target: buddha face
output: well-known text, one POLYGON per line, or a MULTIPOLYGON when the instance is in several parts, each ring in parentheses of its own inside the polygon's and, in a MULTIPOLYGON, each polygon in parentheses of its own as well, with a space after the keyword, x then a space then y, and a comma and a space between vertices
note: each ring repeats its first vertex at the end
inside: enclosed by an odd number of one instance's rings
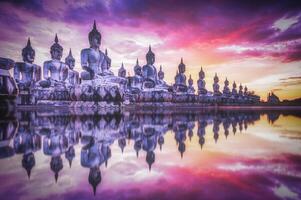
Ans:
POLYGON ((179 68, 179 73, 184 73, 185 71, 185 66, 183 65, 182 64, 179 68))
POLYGON ((92 48, 99 48, 100 44, 101 44, 101 40, 100 36, 96 35, 92 36, 89 40, 91 49, 92 48))
POLYGON ((164 74, 163 73, 159 73, 158 76, 160 80, 163 80, 164 78, 164 74))
POLYGON ((60 60, 62 56, 62 51, 60 49, 56 48, 55 48, 51 50, 51 58, 53 59, 60 60))
POLYGON ((71 70, 73 70, 75 65, 75 60, 73 59, 69 59, 67 60, 66 61, 67 66, 68 65, 71 70))
POLYGON ((135 75, 143 76, 142 75, 142 71, 140 67, 137 67, 135 70, 135 75))
POLYGON ((153 56, 146 56, 147 64, 149 65, 153 65, 155 61, 155 57, 153 56))
POLYGON ((26 53, 25 51, 23 55, 22 53, 23 59, 24 62, 33 63, 35 56, 35 52, 33 51, 27 51, 26 53))

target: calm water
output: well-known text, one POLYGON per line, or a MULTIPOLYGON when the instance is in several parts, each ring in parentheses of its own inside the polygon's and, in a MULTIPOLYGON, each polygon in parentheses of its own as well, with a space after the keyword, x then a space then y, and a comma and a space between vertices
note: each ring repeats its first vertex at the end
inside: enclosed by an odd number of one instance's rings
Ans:
POLYGON ((301 199, 301 116, 299 112, 263 111, 204 111, 196 113, 167 112, 159 114, 141 112, 131 113, 91 114, 79 115, 62 111, 44 112, 18 112, 10 117, 1 117, 0 124, 0 193, 1 199, 155 199, 301 199))

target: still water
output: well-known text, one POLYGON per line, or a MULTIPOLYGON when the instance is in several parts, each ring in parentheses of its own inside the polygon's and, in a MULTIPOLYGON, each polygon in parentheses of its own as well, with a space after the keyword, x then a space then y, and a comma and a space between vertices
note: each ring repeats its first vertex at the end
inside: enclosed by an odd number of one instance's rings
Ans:
POLYGON ((256 111, 252 110, 238 111, 225 111, 207 110, 195 112, 167 111, 158 113, 142 111, 130 112, 93 113, 85 114, 61 111, 17 111, 10 116, 0 117, 0 199, 134 199, 301 199, 301 114, 297 112, 281 111, 256 111))

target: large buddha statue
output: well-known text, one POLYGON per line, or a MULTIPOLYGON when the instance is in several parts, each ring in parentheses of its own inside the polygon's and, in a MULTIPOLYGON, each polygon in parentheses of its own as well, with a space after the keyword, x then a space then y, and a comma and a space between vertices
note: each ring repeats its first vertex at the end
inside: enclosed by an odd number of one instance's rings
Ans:
POLYGON ((226 77, 226 80, 224 82, 223 94, 227 97, 231 96, 231 93, 229 87, 229 82, 226 77))
POLYGON ((243 88, 242 84, 240 84, 239 89, 239 96, 243 96, 243 88))
POLYGON ((178 67, 178 71, 176 76, 175 77, 175 81, 174 88, 175 92, 187 92, 186 78, 185 73, 184 75, 186 69, 186 65, 183 63, 183 59, 181 57, 181 61, 178 67))
POLYGON ((213 87, 213 94, 216 96, 220 96, 221 94, 221 93, 219 89, 220 87, 218 83, 219 81, 219 79, 216 73, 215 72, 213 87))
POLYGON ((35 50, 32 48, 30 38, 28 38, 27 44, 22 50, 22 54, 23 62, 16 62, 14 69, 14 77, 16 81, 20 91, 27 90, 29 90, 35 83, 41 79, 41 67, 35 64, 33 64, 35 57, 35 50))
POLYGON ((198 87, 198 94, 201 95, 206 95, 207 93, 207 91, 205 87, 206 83, 204 79, 205 78, 205 74, 201 66, 201 69, 199 73, 199 80, 197 81, 198 87))
POLYGON ((68 71, 68 79, 67 77, 68 83, 69 85, 73 86, 77 84, 79 84, 79 74, 78 72, 74 70, 75 62, 75 60, 72 55, 71 49, 70 48, 68 56, 65 58, 65 62, 69 68, 68 71))
POLYGON ((157 82, 157 71, 155 65, 154 67, 155 58, 155 54, 152 52, 151 47, 152 46, 149 46, 149 50, 147 54, 146 55, 147 64, 143 66, 142 71, 143 76, 144 80, 143 88, 153 88, 156 86, 157 82))
POLYGON ((112 74, 114 73, 109 70, 108 59, 108 58, 99 48, 101 44, 101 35, 99 31, 98 31, 96 27, 96 23, 94 20, 93 28, 91 32, 89 34, 89 38, 90 48, 83 49, 81 52, 81 64, 84 71, 84 72, 81 73, 81 78, 84 80, 90 80, 95 78, 98 76, 114 75, 112 74))
POLYGON ((68 66, 64 63, 61 60, 63 52, 63 48, 58 42, 58 38, 56 34, 55 38, 55 42, 51 47, 50 54, 51 52, 51 60, 47 61, 44 62, 43 69, 43 78, 45 79, 39 82, 41 86, 45 88, 50 87, 57 86, 59 85, 64 87, 65 85, 65 81, 67 78, 68 66))

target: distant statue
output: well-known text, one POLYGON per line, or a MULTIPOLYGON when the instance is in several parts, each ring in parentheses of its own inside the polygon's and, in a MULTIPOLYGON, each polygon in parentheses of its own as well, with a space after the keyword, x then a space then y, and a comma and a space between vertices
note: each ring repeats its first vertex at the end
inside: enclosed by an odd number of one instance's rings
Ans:
POLYGON ((236 97, 238 95, 237 90, 237 88, 236 90, 237 86, 234 80, 232 87, 232 96, 236 97))
POLYGON ((183 63, 183 59, 181 57, 181 61, 178 67, 178 71, 175 77, 175 81, 174 88, 175 92, 187 92, 186 78, 185 73, 184 75, 186 69, 186 65, 183 63))
POLYGON ((205 78, 205 74, 201 66, 201 69, 199 73, 199 79, 197 83, 198 85, 198 93, 199 95, 203 95, 207 94, 207 91, 205 87, 206 83, 204 79, 205 78))
POLYGON ((142 74, 144 79, 144 82, 143 87, 146 88, 153 88, 156 86, 157 82, 157 71, 155 65, 154 67, 155 59, 155 54, 152 52, 151 47, 152 46, 149 46, 149 50, 147 54, 146 55, 147 64, 143 66, 142 70, 142 74))
POLYGON ((126 71, 124 67, 124 66, 123 62, 118 72, 118 76, 124 78, 126 78, 126 71))
POLYGON ((162 66, 160 66, 160 69, 158 73, 158 79, 159 77, 158 82, 158 86, 162 88, 166 88, 167 89, 171 87, 164 81, 164 73, 162 69, 162 66))
POLYGON ((71 49, 70 48, 68 56, 65 58, 65 62, 69 68, 68 70, 68 74, 67 77, 68 75, 67 81, 68 79, 68 84, 73 85, 79 84, 79 74, 78 72, 74 70, 75 62, 75 60, 72 55, 71 49))
POLYGON ((216 73, 215 72, 214 80, 213 89, 213 93, 216 97, 217 96, 221 95, 221 93, 219 89, 220 87, 218 83, 219 81, 219 79, 216 73))
POLYGON ((243 88, 242 84, 240 84, 239 89, 239 96, 243 96, 243 88))
POLYGON ((188 83, 189 87, 188 85, 188 91, 186 91, 190 94, 194 94, 195 92, 195 90, 193 86, 193 79, 191 78, 191 74, 189 77, 188 83))
POLYGON ((134 71, 135 75, 134 76, 129 78, 129 83, 131 91, 132 92, 138 92, 142 89, 143 81, 142 69, 140 65, 139 66, 139 62, 137 58, 136 65, 134 67, 134 71))
POLYGON ((33 86, 35 83, 41 79, 41 67, 35 64, 33 64, 35 57, 35 50, 32 48, 30 38, 28 38, 27 44, 22 50, 22 57, 24 62, 18 62, 15 64, 14 71, 14 77, 20 90, 29 90, 29 88, 33 86))
POLYGON ((231 96, 231 93, 229 87, 229 80, 228 82, 227 77, 225 81, 224 80, 224 85, 223 94, 226 96, 231 96))
POLYGON ((60 61, 62 57, 63 52, 63 48, 58 42, 58 38, 56 34, 55 38, 55 42, 51 47, 50 54, 51 52, 51 60, 47 61, 44 62, 43 69, 43 76, 45 80, 43 80, 39 82, 42 87, 46 88, 52 86, 50 87, 59 86, 65 86, 65 81, 67 78, 68 70, 68 66, 64 63, 60 61))
POLYGON ((244 88, 244 96, 248 96, 249 92, 248 93, 248 89, 246 85, 244 88))
POLYGON ((84 71, 84 72, 81 73, 81 78, 84 80, 89 80, 93 79, 98 76, 102 76, 113 75, 113 72, 110 71, 108 61, 109 63, 108 56, 103 53, 99 48, 101 44, 101 35, 99 31, 98 31, 96 27, 96 23, 94 20, 93 28, 91 32, 89 34, 89 38, 90 48, 84 49, 81 52, 81 64, 84 71))

